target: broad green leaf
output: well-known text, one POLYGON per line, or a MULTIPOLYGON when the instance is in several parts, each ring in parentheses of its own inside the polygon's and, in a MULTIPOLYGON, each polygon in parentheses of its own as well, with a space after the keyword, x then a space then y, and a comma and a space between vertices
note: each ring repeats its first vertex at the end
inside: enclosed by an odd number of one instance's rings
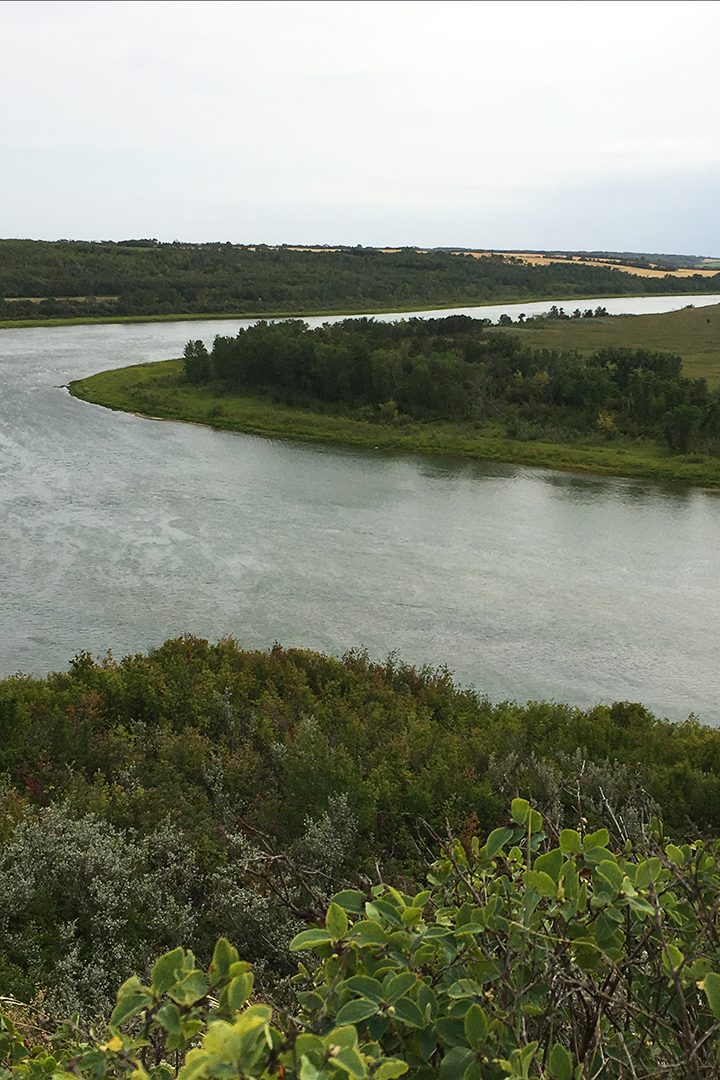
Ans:
POLYGON ((616 893, 621 889, 624 876, 623 872, 616 863, 607 859, 603 859, 600 863, 596 865, 596 872, 608 881, 616 893))
POLYGON ((649 888, 651 881, 656 881, 661 869, 661 864, 659 858, 653 857, 640 863, 637 868, 635 876, 635 888, 644 890, 649 888))
POLYGON ((492 859, 514 835, 514 830, 507 827, 494 829, 489 835, 482 851, 487 859, 492 859))
POLYGON ((204 1071, 206 1064, 212 1060, 212 1055, 208 1054, 204 1049, 198 1048, 194 1048, 188 1052, 185 1058, 185 1063, 178 1075, 178 1080, 189 1080, 193 1077, 204 1071))
POLYGON ((441 1063, 439 1073, 441 1080, 463 1080, 464 1074, 468 1066, 474 1059, 474 1055, 472 1051, 463 1047, 453 1047, 445 1055, 441 1063))
POLYGON ((258 1027, 269 1023, 272 1016, 272 1010, 266 1005, 256 1003, 243 1011, 234 1022, 233 1027, 241 1034, 258 1027))
POLYGON ((251 970, 251 964, 245 961, 237 961, 231 964, 228 974, 229 974, 230 978, 234 978, 239 975, 251 970))
POLYGON ((474 1003, 467 1012, 464 1022, 465 1033, 468 1043, 474 1050, 479 1051, 484 1044, 487 1034, 487 1019, 485 1013, 478 1003, 474 1003))
POLYGON ((338 1065, 352 1076, 356 1077, 360 1080, 367 1076, 367 1066, 364 1057, 359 1053, 357 1049, 350 1047, 343 1047, 336 1053, 331 1056, 330 1061, 334 1064, 338 1065))
POLYGON ((348 932, 348 939, 357 942, 362 945, 369 944, 385 944, 388 938, 387 934, 380 924, 374 920, 364 920, 353 925, 348 932))
POLYGON ((424 982, 418 987, 417 1002, 426 1022, 432 1021, 436 1019, 438 1014, 438 1005, 436 996, 432 988, 424 982))
POLYGON ((601 954, 597 945, 592 941, 588 939, 584 939, 573 942, 573 946, 576 961, 582 969, 590 971, 595 970, 600 962, 601 954))
POLYGON ((709 1006, 714 1017, 720 1021, 720 975, 710 971, 698 984, 698 987, 703 990, 707 998, 709 1006))
POLYGON ((699 958, 685 968, 685 972, 689 978, 696 981, 701 980, 711 971, 712 965, 710 960, 706 958, 699 958))
POLYGON ((482 992, 477 982, 471 979, 460 979, 453 983, 449 988, 447 992, 449 997, 456 999, 472 996, 479 996, 482 992))
POLYGON ((638 896, 628 896, 627 899, 628 906, 637 912, 641 914, 653 916, 656 913, 654 907, 638 896))
POLYGON ((178 981, 169 989, 168 994, 179 1006, 190 1006, 206 996, 208 989, 207 982, 204 974, 201 970, 197 969, 188 973, 182 980, 178 981))
POLYGON ((465 1048, 466 1046, 466 1041, 464 1029, 464 1022, 460 1020, 447 1017, 440 1017, 435 1024, 436 1030, 444 1041, 451 1047, 459 1046, 465 1048))
POLYGON ((592 848, 596 847, 603 848, 607 847, 610 839, 608 830, 604 827, 595 832, 588 834, 584 837, 582 842, 585 853, 592 848))
POLYGON ((401 997, 395 1003, 393 1007, 395 1011, 395 1018, 400 1021, 411 1026, 421 1028, 425 1025, 425 1020, 420 1010, 415 1002, 408 997, 401 997))
POLYGON ((511 818, 520 825, 526 824, 529 810, 529 802, 521 798, 514 798, 511 804, 511 818))
POLYGON ((558 887, 555 881, 546 873, 542 871, 532 870, 523 872, 523 879, 528 887, 534 890, 542 896, 549 897, 556 897, 558 887))
POLYGON ((154 994, 158 998, 167 992, 177 979, 177 971, 181 967, 184 956, 183 948, 177 948, 161 956, 153 967, 151 975, 151 987, 154 994))
POLYGON ((401 916, 403 924, 408 927, 416 926, 422 917, 422 908, 408 907, 403 911, 401 916))
POLYGON ((331 899, 331 902, 335 903, 346 911, 360 915, 364 913, 365 895, 358 890, 350 889, 336 893, 331 899))
POLYGON ((156 1018, 163 1027, 169 1032, 173 1034, 178 1034, 181 1029, 180 1014, 178 1008, 174 1003, 168 1002, 157 1012, 156 1018))
POLYGON ((572 1080, 573 1074, 573 1068, 572 1059, 566 1048, 559 1043, 556 1043, 551 1050, 549 1057, 549 1072, 553 1080, 572 1080))
POLYGON ((408 1071, 409 1066, 406 1062, 399 1059, 386 1059, 373 1074, 374 1080, 394 1080, 408 1071))
POLYGON ((110 1017, 110 1027, 114 1028, 120 1026, 132 1017, 153 1004, 153 997, 148 988, 144 988, 135 976, 124 983, 119 992, 117 1004, 110 1017))
POLYGON ((438 1034, 432 1025, 427 1025, 418 1033, 418 1047, 420 1055, 423 1061, 427 1062, 434 1051, 438 1043, 438 1034))
MULTIPOLYGON (((316 1080, 327 1075, 324 1070, 319 1070, 312 1062, 307 1055, 301 1055, 300 1060, 300 1080, 316 1080)), ((182 1073, 179 1075, 182 1077, 182 1073)))
POLYGON ((356 1023, 378 1013, 379 1009, 379 1003, 359 998, 350 1001, 341 1007, 336 1017, 337 1023, 343 1025, 356 1023))
POLYGON ((452 933, 451 929, 447 926, 441 925, 437 924, 432 924, 425 928, 423 932, 423 940, 429 940, 447 937, 452 933))
POLYGON ((231 965, 239 960, 238 950, 225 938, 220 938, 216 944, 210 969, 210 984, 213 985, 229 974, 231 965))
POLYGON ((343 986, 359 994, 366 999, 380 1004, 384 1000, 382 984, 377 980, 367 976, 354 976, 344 981, 343 986))
POLYGON ((241 1055, 242 1038, 233 1026, 221 1020, 211 1022, 204 1040, 204 1046, 207 1051, 229 1061, 235 1061, 241 1055))
POLYGON ((336 903, 330 903, 326 916, 326 929, 334 942, 345 937, 348 929, 348 919, 345 910, 336 903))
POLYGON ((666 852, 669 859, 679 866, 683 866, 687 860, 682 850, 673 844, 668 844, 666 847, 666 852))
POLYGON ((126 980, 120 987, 117 992, 116 999, 119 1002, 125 998, 128 998, 138 993, 146 992, 147 988, 144 988, 137 976, 133 975, 126 980))
POLYGON ((395 904, 384 898, 376 898, 372 904, 366 904, 366 911, 369 917, 376 919, 384 918, 394 926, 401 929, 403 925, 402 918, 402 912, 404 905, 395 904))
POLYGON ((326 1049, 338 1045, 342 1047, 350 1047, 357 1048, 358 1044, 358 1035, 354 1026, 350 1025, 342 1025, 336 1027, 323 1037, 323 1041, 326 1049))
POLYGON ((387 1031, 390 1023, 390 1020, 387 1014, 379 1014, 375 1016, 367 1019, 367 1028, 371 1039, 376 1041, 381 1040, 387 1031))
POLYGON ((227 1003, 228 1007, 233 1011, 238 1011, 246 1002, 252 994, 254 982, 254 975, 250 972, 244 972, 233 979, 228 986, 224 999, 227 1003))
POLYGON ((560 832, 559 840, 562 851, 568 853, 579 853, 583 850, 582 843, 582 839, 580 835, 576 830, 569 829, 565 829, 560 832))
POLYGON ((586 862, 594 864, 598 864, 607 860, 612 855, 607 850, 607 849, 601 846, 595 846, 585 849, 583 854, 586 862))
POLYGON ((325 1051, 325 1047, 323 1041, 317 1036, 308 1032, 301 1032, 297 1038, 295 1046, 296 1051, 299 1055, 312 1053, 315 1054, 323 1055, 325 1051))
POLYGON ((296 951, 306 949, 311 949, 317 946, 331 941, 331 937, 327 930, 317 927, 313 927, 298 934, 291 942, 289 947, 291 951, 296 951))
POLYGON ((404 995, 417 983, 417 974, 410 972, 403 972, 392 978, 386 984, 383 989, 384 995, 384 1000, 391 1004, 404 995))
POLYGON ((559 882, 560 873, 565 861, 561 848, 556 848, 538 857, 534 863, 533 869, 537 871, 542 871, 552 878, 555 883, 559 882))
POLYGON ((627 897, 633 897, 637 896, 637 893, 632 882, 626 874, 623 878, 621 885, 621 892, 627 897))

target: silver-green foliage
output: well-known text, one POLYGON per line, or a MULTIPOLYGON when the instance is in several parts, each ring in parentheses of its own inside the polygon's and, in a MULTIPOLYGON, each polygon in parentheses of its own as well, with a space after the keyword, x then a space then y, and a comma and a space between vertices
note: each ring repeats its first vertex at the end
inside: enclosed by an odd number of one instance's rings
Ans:
POLYGON ((65 1013, 88 1006, 98 1013, 106 1012, 114 997, 115 988, 130 970, 143 970, 158 945, 166 947, 194 936, 199 914, 190 900, 199 875, 192 852, 167 821, 145 838, 133 840, 94 813, 75 818, 66 805, 59 804, 27 816, 17 828, 11 841, 0 850, 0 940, 4 953, 50 992, 50 1006, 65 1013))

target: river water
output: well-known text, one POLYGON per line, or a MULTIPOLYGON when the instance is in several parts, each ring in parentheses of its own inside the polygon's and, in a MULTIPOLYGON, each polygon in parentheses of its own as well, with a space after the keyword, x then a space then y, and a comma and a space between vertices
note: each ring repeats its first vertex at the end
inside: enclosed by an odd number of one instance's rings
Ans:
MULTIPOLYGON (((180 355, 187 339, 235 332, 240 321, 224 321, 2 330, 0 340, 0 675, 64 669, 76 651, 137 653, 185 631, 213 639, 232 634, 244 647, 301 646, 339 654, 359 646, 381 661, 391 652, 414 664, 448 665, 458 680, 495 700, 545 698, 583 705, 620 699, 641 700, 659 714, 679 720, 694 711, 704 723, 720 724, 720 497, 715 492, 620 479, 596 478, 512 466, 332 448, 222 433, 190 425, 151 421, 82 403, 62 389, 69 380, 112 367, 180 355)), ((720 297, 650 298, 653 310, 715 301, 720 297)), ((622 311, 645 310, 637 297, 616 301, 622 311)), ((489 309, 494 319, 513 305, 489 309)))

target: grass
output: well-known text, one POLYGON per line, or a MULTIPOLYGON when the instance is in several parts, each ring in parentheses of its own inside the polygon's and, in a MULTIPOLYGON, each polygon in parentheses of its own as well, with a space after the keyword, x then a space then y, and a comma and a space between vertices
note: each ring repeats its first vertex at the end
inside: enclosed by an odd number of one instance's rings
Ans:
POLYGON ((183 361, 178 359, 108 371, 71 383, 70 392, 78 398, 101 405, 154 418, 189 422, 211 426, 217 429, 276 438, 287 438, 376 449, 435 454, 508 462, 569 471, 628 476, 706 486, 720 485, 720 459, 694 455, 677 456, 662 446, 646 440, 568 443, 522 442, 507 439, 499 426, 452 423, 448 422, 393 424, 375 423, 285 406, 260 396, 218 395, 211 390, 182 384, 183 361))
POLYGON ((621 346, 673 352, 683 357, 683 373, 692 378, 705 377, 712 388, 720 387, 720 304, 699 308, 688 308, 661 314, 611 316, 606 318, 555 320, 548 322, 545 326, 511 330, 530 346, 562 350, 574 348, 587 355, 602 348, 621 346))

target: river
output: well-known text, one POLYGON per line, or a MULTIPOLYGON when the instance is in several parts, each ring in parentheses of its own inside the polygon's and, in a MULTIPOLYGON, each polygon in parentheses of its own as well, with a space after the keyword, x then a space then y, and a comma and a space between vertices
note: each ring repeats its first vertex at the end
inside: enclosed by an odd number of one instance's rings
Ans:
MULTIPOLYGON (((111 367, 179 355, 187 339, 235 332, 240 321, 124 324, 0 331, 0 675, 64 669, 76 651, 137 653, 185 631, 213 639, 232 634, 244 647, 267 647, 275 641, 339 654, 358 646, 380 660, 392 652, 414 664, 448 665, 458 681, 493 699, 555 699, 583 706, 620 699, 640 700, 659 714, 679 720, 694 711, 704 723, 720 724, 720 676, 717 658, 720 623, 720 499, 715 492, 623 479, 595 478, 520 467, 341 449, 254 438, 116 413, 75 400, 62 388, 68 381, 111 367)), ((690 296, 646 299, 654 311, 720 300, 690 296)), ((533 304, 467 310, 470 314, 533 313, 533 304)), ((633 313, 643 299, 581 301, 633 313)))

